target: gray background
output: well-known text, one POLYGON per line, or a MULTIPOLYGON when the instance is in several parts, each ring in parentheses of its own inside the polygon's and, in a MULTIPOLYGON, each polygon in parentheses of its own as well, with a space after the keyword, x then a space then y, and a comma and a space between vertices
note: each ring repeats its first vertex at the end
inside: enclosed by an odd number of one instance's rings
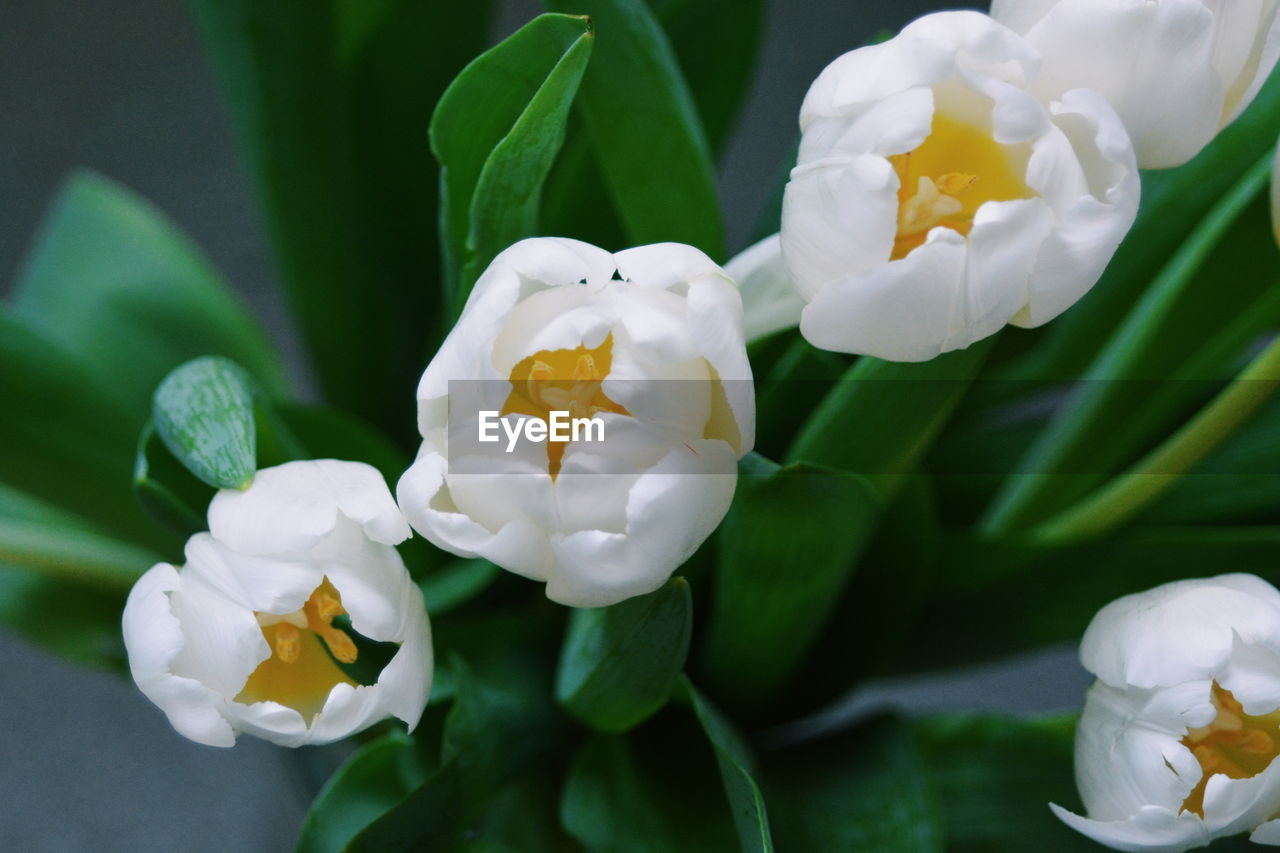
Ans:
MULTIPOLYGON (((309 387, 279 294, 257 212, 204 57, 180 0, 4 0, 0 17, 0 288, 8 289, 45 208, 66 171, 85 165, 123 182, 158 205, 192 235, 249 302, 287 354, 301 387, 309 387)), ((291 847, 318 769, 330 756, 314 750, 286 751, 246 738, 233 751, 199 747, 180 738, 130 684, 108 674, 75 667, 0 632, 0 767, 0 836, 6 849, 29 851, 132 850, 283 850, 291 847)), ((774 0, 756 78, 741 122, 723 163, 721 189, 732 245, 741 248, 794 137, 797 108, 808 84, 827 62, 884 29, 895 29, 919 14, 951 4, 921 0, 774 0)), ((1070 650, 1057 650, 956 677, 871 685, 851 701, 854 709, 892 703, 918 709, 952 707, 1045 710, 1075 706, 1085 682, 1070 650)), ((536 2, 506 0, 494 37, 507 34, 538 11, 536 2)))

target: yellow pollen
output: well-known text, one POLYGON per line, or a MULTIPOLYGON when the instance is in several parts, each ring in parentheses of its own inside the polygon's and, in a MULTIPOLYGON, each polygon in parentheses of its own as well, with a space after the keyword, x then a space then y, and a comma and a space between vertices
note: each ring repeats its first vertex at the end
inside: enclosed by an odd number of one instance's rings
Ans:
POLYGON ((938 111, 934 117, 930 135, 919 147, 910 152, 889 157, 900 181, 897 232, 891 259, 899 260, 924 243, 933 227, 946 227, 968 237, 977 209, 987 202, 1028 198, 1034 195, 1019 175, 1008 149, 994 141, 989 131, 955 120, 938 111))
POLYGON ((335 662, 352 663, 357 659, 357 647, 349 635, 332 625, 333 619, 346 613, 338 593, 326 577, 299 611, 281 616, 258 614, 262 633, 273 653, 251 673, 236 701, 248 704, 265 701, 273 701, 296 710, 309 722, 321 709, 331 689, 340 683, 358 686, 335 662))
POLYGON ((1211 700, 1217 711, 1215 718, 1207 727, 1189 730, 1181 742, 1191 750, 1201 767, 1202 777, 1183 803, 1181 809, 1204 817, 1204 799, 1209 779, 1220 774, 1232 779, 1252 778, 1262 772, 1280 753, 1280 710, 1259 716, 1247 715, 1240 704, 1231 693, 1213 682, 1211 700))
POLYGON ((276 628, 273 646, 274 655, 284 662, 289 663, 295 662, 299 656, 301 645, 301 637, 297 627, 289 623, 279 623, 276 628))
MULTIPOLYGON (((590 418, 604 411, 629 416, 628 410, 605 395, 602 384, 611 370, 612 356, 612 333, 598 347, 591 349, 582 346, 572 349, 540 351, 516 364, 510 375, 512 390, 499 415, 519 414, 550 422, 550 412, 555 411, 569 412, 571 418, 590 418)), ((554 479, 558 474, 566 447, 566 441, 547 441, 548 471, 554 479)))

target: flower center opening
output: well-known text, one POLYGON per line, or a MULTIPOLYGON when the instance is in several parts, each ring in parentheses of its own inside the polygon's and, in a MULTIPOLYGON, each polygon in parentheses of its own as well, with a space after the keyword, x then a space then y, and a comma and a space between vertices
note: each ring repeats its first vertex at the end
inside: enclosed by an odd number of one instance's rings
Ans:
POLYGON ((891 260, 899 260, 924 243, 930 230, 936 227, 948 227, 967 237, 978 208, 988 201, 1003 201, 1033 197, 1034 192, 1027 187, 1014 163, 1010 150, 993 139, 990 132, 935 111, 930 134, 917 149, 889 158, 900 180, 897 232, 891 260))
POLYGON ((1264 771, 1280 752, 1280 710, 1260 716, 1248 716, 1234 696, 1214 681, 1211 700, 1217 711, 1215 718, 1207 727, 1189 730, 1181 742, 1192 751, 1203 771, 1201 779, 1182 805, 1181 811, 1190 811, 1204 818, 1204 799, 1209 779, 1214 775, 1221 774, 1233 779, 1251 778, 1264 771))
POLYGON ((264 701, 273 701, 296 710, 310 723, 323 707, 331 688, 340 683, 359 686, 337 663, 350 664, 357 660, 357 647, 349 635, 332 624, 335 618, 347 614, 336 589, 326 577, 301 609, 285 615, 255 613, 272 655, 257 666, 235 701, 247 704, 264 701))
MULTIPOLYGON (((630 415, 628 411, 605 394, 601 384, 611 371, 612 355, 612 333, 597 348, 589 349, 582 345, 573 349, 539 351, 516 364, 510 375, 512 390, 499 415, 517 414, 540 419, 550 424, 550 412, 555 411, 568 412, 571 418, 590 418, 602 412, 630 415)), ((568 442, 550 440, 546 442, 549 473, 553 479, 557 476, 568 442)))

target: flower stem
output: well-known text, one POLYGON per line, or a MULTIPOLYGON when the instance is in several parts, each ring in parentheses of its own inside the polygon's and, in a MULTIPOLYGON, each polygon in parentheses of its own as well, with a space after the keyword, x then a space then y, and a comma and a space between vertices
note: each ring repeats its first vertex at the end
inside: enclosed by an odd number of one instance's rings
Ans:
POLYGON ((1151 504, 1247 420, 1280 386, 1280 340, 1278 336, 1199 414, 1127 471, 1093 494, 1032 530, 1030 536, 1037 545, 1056 546, 1098 537, 1122 525, 1151 504))

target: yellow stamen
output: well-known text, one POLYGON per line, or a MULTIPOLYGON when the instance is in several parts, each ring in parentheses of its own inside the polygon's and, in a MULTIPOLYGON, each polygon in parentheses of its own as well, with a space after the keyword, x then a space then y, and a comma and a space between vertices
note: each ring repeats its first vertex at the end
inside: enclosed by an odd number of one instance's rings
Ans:
POLYGON ((1209 779, 1215 775, 1224 775, 1232 779, 1252 778, 1262 772, 1280 753, 1280 710, 1259 716, 1248 715, 1232 694, 1214 681, 1210 698, 1217 711, 1215 718, 1207 727, 1190 730, 1181 742, 1190 749, 1201 767, 1202 777, 1183 803, 1181 810, 1204 816, 1204 799, 1209 779))
POLYGON ((930 134, 922 145, 908 153, 892 156, 890 160, 899 178, 899 198, 898 227, 891 259, 900 259, 925 242, 930 231, 936 227, 946 227, 968 237, 978 208, 986 202, 1028 198, 1034 195, 1020 176, 1012 150, 995 142, 989 131, 953 119, 940 112, 935 114, 930 134))
POLYGON ((258 614, 261 630, 273 654, 254 670, 236 700, 243 703, 271 701, 293 708, 309 720, 320 711, 331 689, 339 683, 357 686, 356 682, 346 675, 335 662, 352 663, 357 659, 358 650, 351 637, 331 624, 335 617, 346 614, 337 591, 326 577, 299 611, 281 616, 270 614, 258 614))
MULTIPOLYGON (((512 390, 499 415, 520 414, 550 422, 550 412, 566 411, 574 418, 587 418, 603 412, 630 415, 626 408, 612 400, 605 393, 601 384, 611 371, 612 355, 612 333, 598 347, 591 349, 581 346, 571 349, 541 351, 521 361, 513 368, 510 378, 512 390)), ((567 443, 562 441, 547 441, 548 471, 554 479, 558 475, 567 443)))
POLYGON ((274 655, 284 662, 291 663, 296 661, 299 655, 301 646, 301 637, 297 627, 287 622, 277 624, 273 645, 274 655))

